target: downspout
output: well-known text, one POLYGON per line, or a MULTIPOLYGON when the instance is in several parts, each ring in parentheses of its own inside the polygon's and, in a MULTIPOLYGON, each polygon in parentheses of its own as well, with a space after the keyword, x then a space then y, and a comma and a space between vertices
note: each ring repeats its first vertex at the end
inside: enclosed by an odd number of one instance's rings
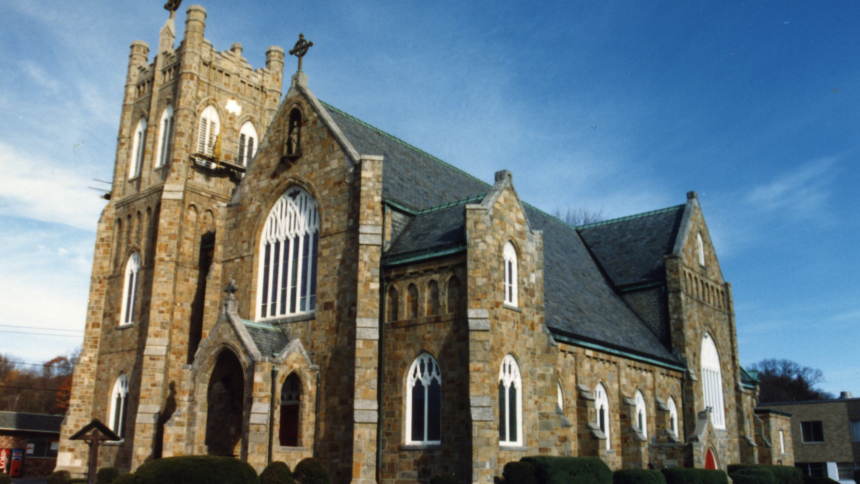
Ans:
POLYGON ((315 415, 313 445, 312 458, 318 458, 318 441, 320 406, 320 373, 318 370, 316 377, 316 385, 315 408, 315 415))
MULTIPOLYGON (((681 396, 682 400, 682 408, 684 409, 685 421, 683 426, 684 432, 684 442, 687 443, 688 441, 688 424, 686 416, 687 405, 686 400, 686 395, 687 387, 689 379, 689 369, 683 372, 682 388, 682 392, 681 396)), ((695 416, 695 409, 693 413, 695 416)))
MULTIPOLYGON (((382 261, 382 257, 380 257, 379 272, 381 280, 380 287, 380 298, 378 319, 379 335, 377 381, 377 399, 378 411, 376 453, 376 478, 377 482, 382 482, 382 446, 383 424, 383 406, 384 384, 384 357, 385 299, 386 289, 387 285, 385 280, 382 261)), ((385 232, 387 207, 384 206, 383 210, 382 229, 382 243, 381 248, 383 252, 385 248, 385 232)))
POLYGON ((271 372, 271 386, 270 407, 268 427, 268 442, 267 465, 272 463, 273 445, 273 437, 274 417, 276 393, 276 382, 278 374, 278 369, 273 365, 271 372))

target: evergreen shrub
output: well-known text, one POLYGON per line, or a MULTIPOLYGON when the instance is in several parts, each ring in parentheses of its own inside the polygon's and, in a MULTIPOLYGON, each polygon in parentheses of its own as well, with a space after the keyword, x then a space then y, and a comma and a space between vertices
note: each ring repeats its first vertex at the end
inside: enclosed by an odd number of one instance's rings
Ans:
POLYGON ((115 467, 106 467, 98 470, 96 476, 96 484, 113 484, 115 480, 119 477, 119 469, 115 467))
POLYGON ((502 475, 505 484, 536 484, 535 467, 531 464, 527 462, 509 462, 504 466, 502 475))
POLYGON ((294 484, 295 481, 292 472, 286 463, 278 461, 275 461, 268 465, 259 476, 260 484, 294 484))
POLYGON ((462 482, 455 474, 451 473, 440 473, 433 476, 430 480, 430 484, 462 484, 462 482))
POLYGON ((12 484, 13 482, 11 477, 7 474, 0 473, 0 484, 12 484))
POLYGON ((293 477, 299 484, 330 484, 330 478, 326 469, 319 460, 312 458, 306 458, 299 462, 296 466, 293 472, 293 477))
POLYGON ((606 464, 598 458, 548 456, 531 456, 522 458, 520 462, 527 462, 533 465, 535 469, 536 484, 612 484, 612 472, 606 464))
POLYGON ((728 477, 725 472, 718 470, 712 470, 688 468, 665 468, 661 470, 666 480, 667 484, 728 484, 728 477))
POLYGON ((213 456, 178 456, 153 460, 138 468, 135 473, 135 484, 259 484, 259 479, 253 467, 247 463, 231 457, 213 456))
POLYGON ((613 473, 613 484, 666 484, 665 478, 661 472, 655 470, 643 469, 629 469, 627 470, 618 470, 613 473))
POLYGON ((734 481, 734 474, 738 471, 745 469, 764 469, 770 472, 773 476, 776 484, 803 484, 803 476, 801 470, 798 468, 790 466, 766 465, 733 464, 728 466, 728 474, 734 481))
POLYGON ((129 472, 118 477, 112 484, 136 484, 137 482, 136 477, 133 473, 129 472))
POLYGON ((66 484, 71 478, 71 474, 67 471, 55 471, 48 476, 46 480, 47 484, 66 484))
POLYGON ((730 476, 735 484, 777 484, 773 474, 767 469, 755 467, 748 467, 750 468, 739 469, 734 472, 730 476))

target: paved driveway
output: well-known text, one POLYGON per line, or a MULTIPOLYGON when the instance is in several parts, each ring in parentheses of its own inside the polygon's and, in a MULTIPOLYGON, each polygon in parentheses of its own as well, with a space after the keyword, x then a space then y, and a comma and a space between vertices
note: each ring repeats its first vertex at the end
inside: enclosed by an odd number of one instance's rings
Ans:
POLYGON ((13 478, 12 480, 14 484, 46 484, 46 478, 13 478))

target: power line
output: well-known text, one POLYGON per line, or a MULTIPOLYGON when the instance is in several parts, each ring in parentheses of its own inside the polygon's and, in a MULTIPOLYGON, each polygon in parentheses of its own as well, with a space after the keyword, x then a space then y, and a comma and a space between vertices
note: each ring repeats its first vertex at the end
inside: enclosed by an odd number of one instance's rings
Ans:
POLYGON ((12 325, 0 324, 0 327, 9 328, 25 329, 42 330, 59 331, 74 332, 83 333, 83 330, 79 330, 60 328, 49 328, 29 326, 12 325))
POLYGON ((0 330, 0 333, 15 334, 25 334, 36 335, 49 336, 64 337, 81 338, 81 335, 73 334, 58 334, 52 333, 34 332, 12 331, 8 331, 0 330))

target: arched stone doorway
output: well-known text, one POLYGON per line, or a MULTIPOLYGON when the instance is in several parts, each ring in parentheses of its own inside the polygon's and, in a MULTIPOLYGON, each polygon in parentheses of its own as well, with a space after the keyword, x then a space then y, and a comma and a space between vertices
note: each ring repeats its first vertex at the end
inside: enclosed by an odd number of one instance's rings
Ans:
POLYGON ((717 465, 716 460, 714 454, 711 449, 707 449, 705 461, 705 469, 712 470, 717 470, 717 465))
POLYGON ((209 455, 239 456, 243 431, 244 373, 238 358, 232 351, 225 349, 219 354, 209 381, 207 393, 206 448, 209 455))

